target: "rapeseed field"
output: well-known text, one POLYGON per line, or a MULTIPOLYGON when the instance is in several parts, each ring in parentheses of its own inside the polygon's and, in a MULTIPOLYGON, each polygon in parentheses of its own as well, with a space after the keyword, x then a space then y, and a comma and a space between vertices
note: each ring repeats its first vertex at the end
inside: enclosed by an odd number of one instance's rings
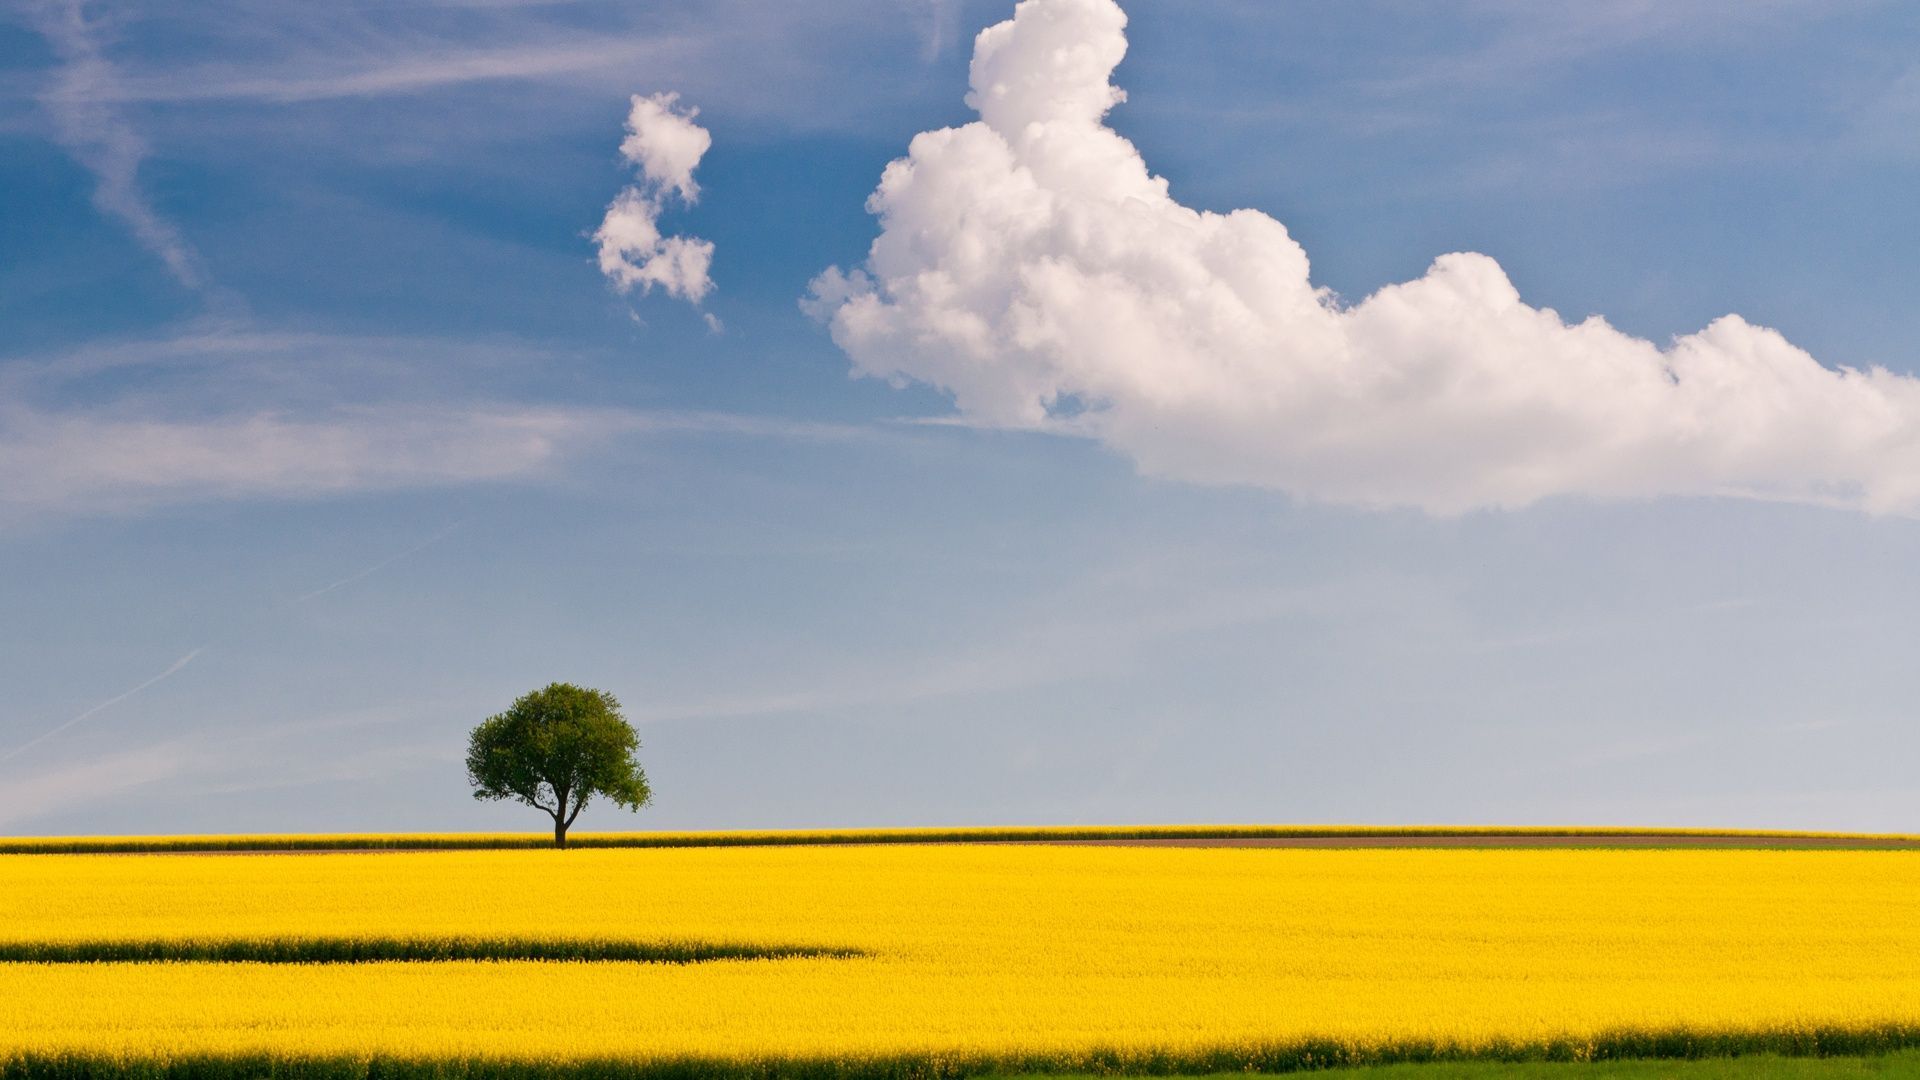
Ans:
POLYGON ((1349 1062, 1460 1057, 1545 1058, 1871 1050, 1920 1043, 1920 853, 1893 851, 1675 850, 1320 850, 1030 846, 979 844, 232 855, 25 855, 0 857, 0 957, 0 1015, 0 1071, 11 1076, 491 1075, 938 1076, 997 1070, 1149 1072, 1295 1068, 1349 1062))

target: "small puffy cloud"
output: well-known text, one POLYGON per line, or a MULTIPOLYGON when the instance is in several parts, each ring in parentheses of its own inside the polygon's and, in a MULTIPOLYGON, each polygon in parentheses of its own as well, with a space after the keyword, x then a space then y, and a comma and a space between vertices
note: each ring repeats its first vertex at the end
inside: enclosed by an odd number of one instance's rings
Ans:
POLYGON ((861 374, 943 387, 971 423, 1063 431, 1097 438, 1151 473, 1197 482, 1263 486, 1334 503, 1414 506, 1438 513, 1523 505, 1549 496, 1729 495, 1859 507, 1876 512, 1920 512, 1920 380, 1881 370, 1828 369, 1776 332, 1731 314, 1663 346, 1622 333, 1597 316, 1570 323, 1552 310, 1528 306, 1495 260, 1473 252, 1441 255, 1424 275, 1349 305, 1311 282, 1308 256, 1282 223, 1255 209, 1219 214, 1183 207, 1104 117, 1124 96, 1108 80, 1126 50, 1125 16, 1112 0, 1022 0, 1013 18, 977 36, 968 99, 979 121, 920 134, 885 171, 868 205, 881 222, 864 267, 820 275, 807 302, 861 374))
POLYGON ((633 97, 620 153, 639 170, 638 182, 623 189, 609 207, 595 236, 600 269, 623 293, 637 286, 645 293, 657 288, 698 305, 712 289, 710 270, 714 247, 711 242, 689 237, 663 235, 657 223, 670 195, 689 205, 698 199, 698 187, 692 175, 711 144, 710 133, 692 121, 699 110, 679 107, 677 93, 633 97))
POLYGON ((698 303, 712 288, 709 272, 713 251, 712 243, 682 236, 663 237, 657 225, 660 203, 630 187, 622 192, 609 208, 594 238, 599 243, 599 264, 602 272, 624 292, 638 285, 644 293, 658 286, 670 294, 698 303))
POLYGON ((629 133, 620 146, 621 155, 640 168, 645 179, 662 190, 671 190, 690 203, 698 198, 698 188, 692 174, 711 145, 710 133, 692 121, 698 109, 679 110, 677 93, 663 93, 650 96, 635 95, 632 99, 627 128, 629 133))

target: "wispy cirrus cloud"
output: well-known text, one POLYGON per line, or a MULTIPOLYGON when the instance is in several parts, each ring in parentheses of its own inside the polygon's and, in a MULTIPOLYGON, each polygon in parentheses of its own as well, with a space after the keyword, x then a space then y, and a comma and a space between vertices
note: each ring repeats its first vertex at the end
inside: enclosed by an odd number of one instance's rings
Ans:
POLYGON ((26 516, 37 512, 92 513, 139 510, 163 503, 258 497, 306 497, 532 478, 550 472, 565 456, 633 426, 632 416, 617 410, 479 403, 439 405, 351 404, 309 412, 244 411, 201 417, 179 417, 138 406, 104 411, 0 409, 0 512, 26 516))
MULTIPOLYGON (((1897 100, 1897 75, 1905 58, 1898 33, 1856 31, 1898 8, 1891 0, 1762 0, 1747 4, 1611 0, 1564 6, 1497 0, 1409 7, 1384 0, 1363 0, 1345 9, 1349 20, 1399 28, 1370 38, 1366 49, 1337 47, 1311 33, 1289 34, 1289 10, 1199 7, 1193 15, 1218 31, 1273 43, 1262 61, 1290 76, 1271 85, 1236 80, 1234 95, 1170 93, 1165 73, 1154 97, 1129 106, 1164 121, 1203 124, 1222 142, 1259 139, 1273 150, 1209 163, 1210 184, 1256 189, 1294 171, 1300 140, 1423 149, 1421 183, 1411 185, 1366 154, 1336 183, 1344 195, 1441 203, 1464 192, 1563 193, 1662 182, 1719 170, 1733 176, 1787 163, 1873 156, 1912 137, 1883 102, 1897 100), (1743 73, 1702 87, 1690 82, 1709 67, 1743 73), (1771 69, 1779 76, 1748 86, 1746 72, 1771 69)), ((1319 156, 1302 178, 1325 178, 1339 159, 1319 156)), ((1165 62, 1144 54, 1128 62, 1148 71, 1165 62)))
POLYGON ((622 437, 696 436, 834 442, 885 437, 877 428, 725 413, 665 411, 481 401, 467 404, 349 404, 300 412, 240 411, 177 417, 146 404, 101 412, 77 409, 40 410, 0 405, 0 526, 25 520, 139 512, 170 504, 266 498, 297 499, 491 483, 524 483, 556 480, 570 463, 600 452, 622 437))
POLYGON ((120 72, 108 59, 80 0, 41 0, 26 8, 33 25, 43 34, 60 61, 51 85, 40 95, 61 144, 95 176, 94 204, 104 213, 123 221, 138 243, 159 259, 173 278, 186 288, 201 290, 208 283, 197 252, 174 223, 157 210, 139 184, 139 170, 149 151, 145 142, 116 103, 123 95, 120 72))
POLYGON ((75 515, 128 513, 168 504, 254 498, 297 498, 529 479, 552 475, 568 458, 636 426, 635 416, 618 408, 523 400, 500 372, 524 369, 547 357, 541 350, 504 345, 281 332, 242 324, 208 323, 159 339, 95 343, 58 353, 0 359, 0 523, 75 515))
MULTIPOLYGON (((63 88, 62 95, 91 107, 166 106, 282 106, 417 96, 493 83, 537 84, 543 94, 595 99, 639 87, 677 86, 690 97, 738 116, 779 119, 782 132, 865 128, 877 113, 898 110, 904 97, 917 92, 925 64, 948 51, 958 35, 958 8, 948 0, 853 0, 824 9, 758 0, 720 0, 696 7, 527 4, 292 5, 273 7, 213 0, 186 8, 121 13, 128 21, 164 17, 171 48, 164 54, 127 49, 107 79, 63 88), (850 69, 862 70, 868 93, 845 94, 841 78, 850 69), (756 73, 750 81, 733 77, 742 70, 756 73)), ((0 77, 0 97, 11 89, 0 77)))
POLYGON ((1468 46, 1407 67, 1395 74, 1363 80, 1363 85, 1374 94, 1404 96, 1466 89, 1510 96, 1514 86, 1563 76, 1569 66, 1603 55, 1652 46, 1696 50, 1704 43, 1735 44, 1802 32, 1808 25, 1838 18, 1852 11, 1884 5, 1884 0, 1761 0, 1731 6, 1706 0, 1670 0, 1658 4, 1640 0, 1598 0, 1576 5, 1541 5, 1518 0, 1480 0, 1448 15, 1464 15, 1466 24, 1477 29, 1468 46))
POLYGON ((832 441, 881 437, 883 429, 765 416, 528 399, 520 387, 524 373, 562 362, 546 349, 511 344, 281 332, 214 323, 158 340, 97 343, 55 354, 0 358, 0 525, 73 516, 132 513, 171 504, 262 498, 297 499, 476 484, 546 482, 560 477, 571 463, 609 449, 620 439, 698 437, 832 441))
POLYGON ((419 93, 478 82, 545 79, 643 67, 652 61, 673 56, 681 42, 673 38, 637 41, 611 41, 595 38, 533 45, 476 47, 376 54, 356 60, 313 63, 280 73, 226 64, 180 73, 158 73, 123 80, 98 88, 96 100, 108 102, 181 103, 239 101, 286 104, 419 93))

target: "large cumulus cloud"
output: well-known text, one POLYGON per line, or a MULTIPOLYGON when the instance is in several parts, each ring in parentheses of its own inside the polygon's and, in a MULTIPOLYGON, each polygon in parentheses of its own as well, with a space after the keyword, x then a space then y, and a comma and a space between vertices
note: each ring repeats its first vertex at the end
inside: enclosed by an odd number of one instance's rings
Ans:
POLYGON ((965 418, 985 425, 1053 429, 1098 438, 1152 473, 1206 483, 1252 484, 1339 503, 1416 506, 1444 514, 1482 506, 1518 506, 1549 496, 1741 495, 1910 512, 1920 508, 1920 381, 1885 371, 1829 370, 1777 333, 1731 314, 1662 348, 1592 317, 1576 323, 1525 303, 1495 260, 1473 252, 1441 255, 1425 275, 1348 305, 1311 282, 1308 257, 1280 222, 1254 209, 1218 214, 1183 207, 1104 117, 1124 96, 1108 79, 1125 52, 1125 16, 1113 0, 1023 0, 1012 19, 984 30, 976 41, 968 99, 980 120, 916 136, 906 157, 889 164, 868 205, 882 225, 863 268, 822 273, 808 302, 862 374, 945 388, 965 418))

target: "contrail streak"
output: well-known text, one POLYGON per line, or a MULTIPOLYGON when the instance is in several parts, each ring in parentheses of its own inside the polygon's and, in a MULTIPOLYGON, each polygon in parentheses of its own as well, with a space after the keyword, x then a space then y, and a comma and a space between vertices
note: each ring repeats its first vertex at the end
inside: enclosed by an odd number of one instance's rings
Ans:
POLYGON ((365 578, 393 564, 420 552, 444 539, 465 525, 466 521, 460 521, 444 529, 418 544, 339 580, 294 599, 292 603, 297 604, 305 602, 365 578))
MULTIPOLYGON (((5 753, 0 753, 0 763, 8 762, 44 742, 84 722, 105 710, 135 696, 184 669, 206 649, 205 645, 191 650, 160 673, 117 695, 101 702, 5 753)), ((358 581, 440 542, 467 523, 463 519, 443 529, 417 544, 338 580, 295 599, 292 603, 303 603, 358 581)))
POLYGON ((204 651, 204 646, 192 650, 177 660, 165 670, 128 690, 94 706, 4 754, 0 754, 0 764, 8 761, 50 738, 63 732, 107 709, 136 695, 182 670, 204 651))

